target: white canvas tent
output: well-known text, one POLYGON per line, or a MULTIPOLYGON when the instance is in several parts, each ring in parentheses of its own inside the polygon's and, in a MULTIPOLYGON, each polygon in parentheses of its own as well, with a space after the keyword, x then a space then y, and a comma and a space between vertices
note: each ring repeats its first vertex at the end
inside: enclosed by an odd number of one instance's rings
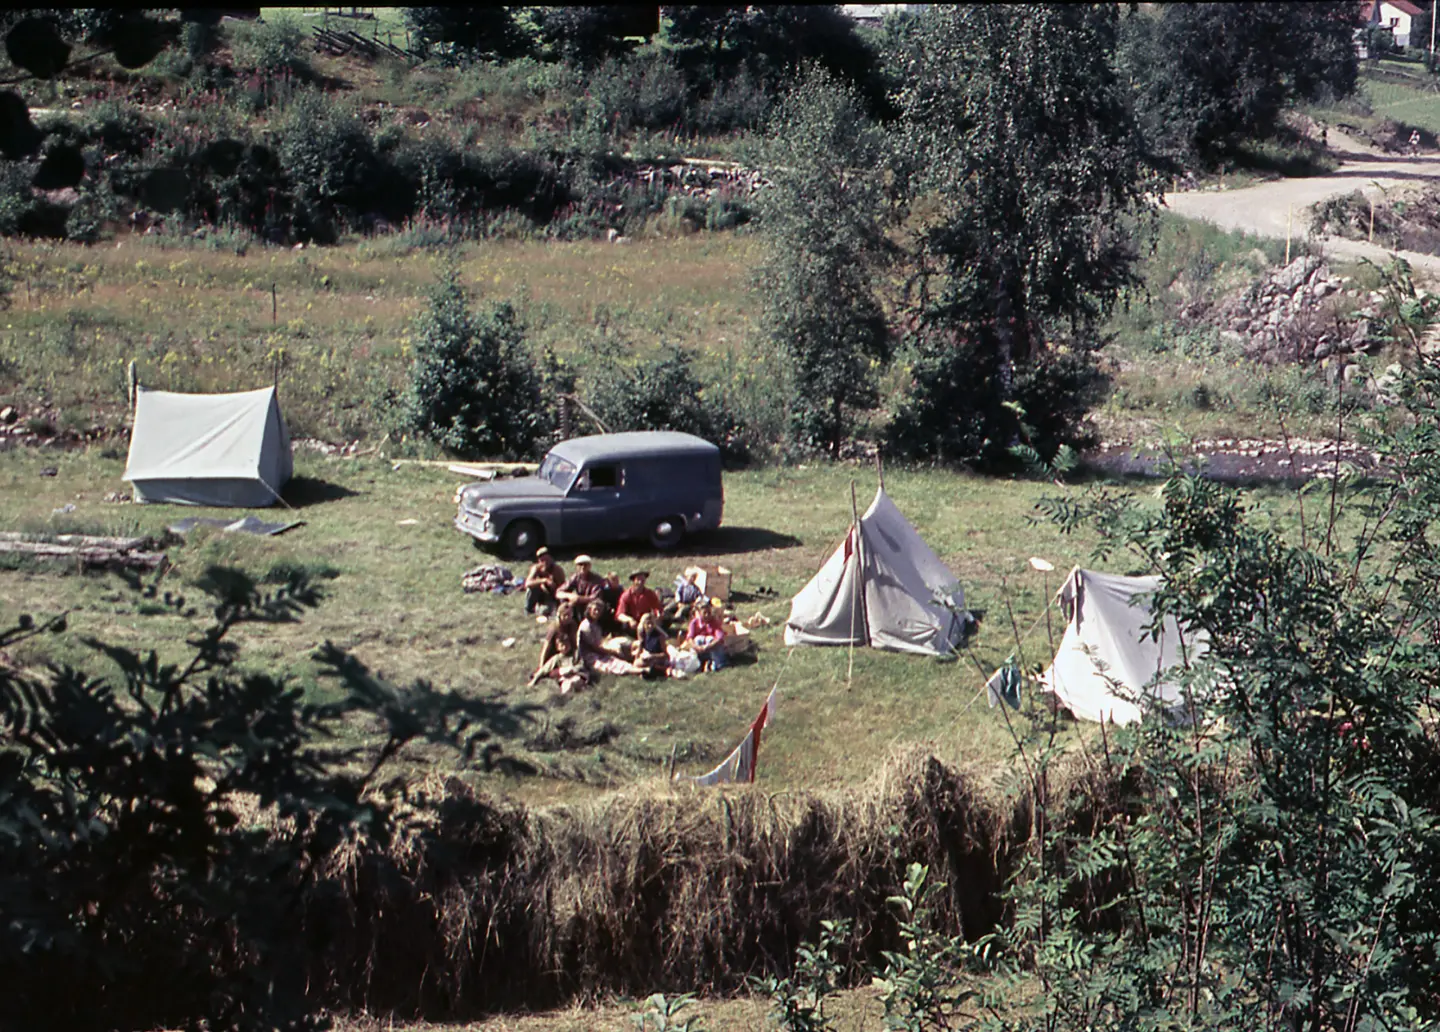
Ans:
POLYGON ((1156 706, 1172 710, 1184 705, 1179 687, 1159 675, 1198 657, 1208 644, 1201 632, 1183 632, 1174 619, 1167 617, 1160 626, 1158 640, 1144 630, 1154 621, 1148 598, 1161 586, 1159 576, 1126 577, 1075 568, 1057 596, 1069 622, 1051 666, 1040 676, 1044 688, 1079 719, 1125 725, 1140 720, 1145 709, 1156 706))
POLYGON ((964 596, 959 583, 880 487, 869 508, 810 582, 795 596, 785 630, 786 645, 861 645, 931 655, 949 653, 962 637, 969 617, 963 610, 964 596))
POLYGON ((132 482, 135 501, 213 506, 252 507, 269 506, 279 499, 279 491, 292 475, 291 443, 274 388, 227 394, 197 395, 145 389, 137 388, 129 456, 123 479, 132 482))

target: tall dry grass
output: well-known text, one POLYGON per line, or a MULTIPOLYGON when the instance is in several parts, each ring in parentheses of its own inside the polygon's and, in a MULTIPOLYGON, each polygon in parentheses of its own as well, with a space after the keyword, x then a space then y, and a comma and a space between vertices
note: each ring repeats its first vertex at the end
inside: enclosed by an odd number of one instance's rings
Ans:
POLYGON ((433 1018, 466 1018, 497 1009, 531 1009, 619 994, 682 991, 728 992, 744 986, 745 975, 790 971, 797 945, 816 934, 821 919, 848 918, 854 923, 844 960, 854 976, 898 943, 893 912, 885 900, 899 892, 907 862, 925 862, 949 887, 934 915, 944 929, 974 937, 1002 919, 1001 887, 1030 836, 1030 801, 1005 802, 926 754, 914 750, 895 759, 858 789, 817 794, 643 786, 583 805, 533 810, 476 793, 457 780, 436 781, 422 802, 432 815, 389 852, 349 853, 336 862, 344 893, 306 901, 303 930, 317 946, 310 984, 335 1008, 433 1018))

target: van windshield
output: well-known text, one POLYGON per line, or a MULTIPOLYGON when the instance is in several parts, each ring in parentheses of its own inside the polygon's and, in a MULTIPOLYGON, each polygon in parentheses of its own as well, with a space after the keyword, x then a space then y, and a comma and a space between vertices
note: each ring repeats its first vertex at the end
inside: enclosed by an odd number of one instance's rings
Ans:
POLYGON ((552 451, 545 456, 536 474, 539 478, 548 482, 554 486, 563 490, 567 489, 573 480, 577 468, 575 464, 552 451))

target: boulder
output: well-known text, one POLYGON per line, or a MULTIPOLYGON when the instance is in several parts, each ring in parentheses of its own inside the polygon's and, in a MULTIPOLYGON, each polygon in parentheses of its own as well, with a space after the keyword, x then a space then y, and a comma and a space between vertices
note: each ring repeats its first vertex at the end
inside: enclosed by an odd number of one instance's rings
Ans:
POLYGON ((1277 290, 1288 293, 1293 291, 1307 280, 1311 274, 1321 266, 1321 259, 1311 255, 1302 255, 1280 270, 1272 278, 1272 282, 1277 290))

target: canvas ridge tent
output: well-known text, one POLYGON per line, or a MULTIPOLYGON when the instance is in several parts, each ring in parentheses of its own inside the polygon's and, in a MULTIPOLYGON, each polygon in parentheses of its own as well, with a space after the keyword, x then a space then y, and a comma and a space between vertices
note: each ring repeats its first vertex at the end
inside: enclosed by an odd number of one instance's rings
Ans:
POLYGON ((127 466, 122 478, 132 483, 136 502, 243 507, 270 506, 279 499, 279 491, 292 475, 292 448, 274 386, 247 392, 201 395, 136 388, 134 418, 127 466))
POLYGON ((1056 700, 1079 719, 1125 725, 1141 720, 1145 709, 1155 707, 1177 712, 1185 703, 1179 687, 1160 675, 1201 655, 1209 644, 1202 632, 1183 632, 1172 616, 1162 622, 1158 640, 1144 630, 1154 621, 1148 598, 1162 585, 1159 576, 1127 577, 1076 568, 1072 571, 1056 597, 1069 621, 1051 666, 1041 675, 1043 690, 1054 693, 1056 700))
POLYGON ((795 596, 785 630, 786 645, 860 645, 928 655, 950 653, 963 637, 969 620, 959 583, 889 498, 881 486, 866 513, 853 524, 845 538, 809 583, 795 596))

